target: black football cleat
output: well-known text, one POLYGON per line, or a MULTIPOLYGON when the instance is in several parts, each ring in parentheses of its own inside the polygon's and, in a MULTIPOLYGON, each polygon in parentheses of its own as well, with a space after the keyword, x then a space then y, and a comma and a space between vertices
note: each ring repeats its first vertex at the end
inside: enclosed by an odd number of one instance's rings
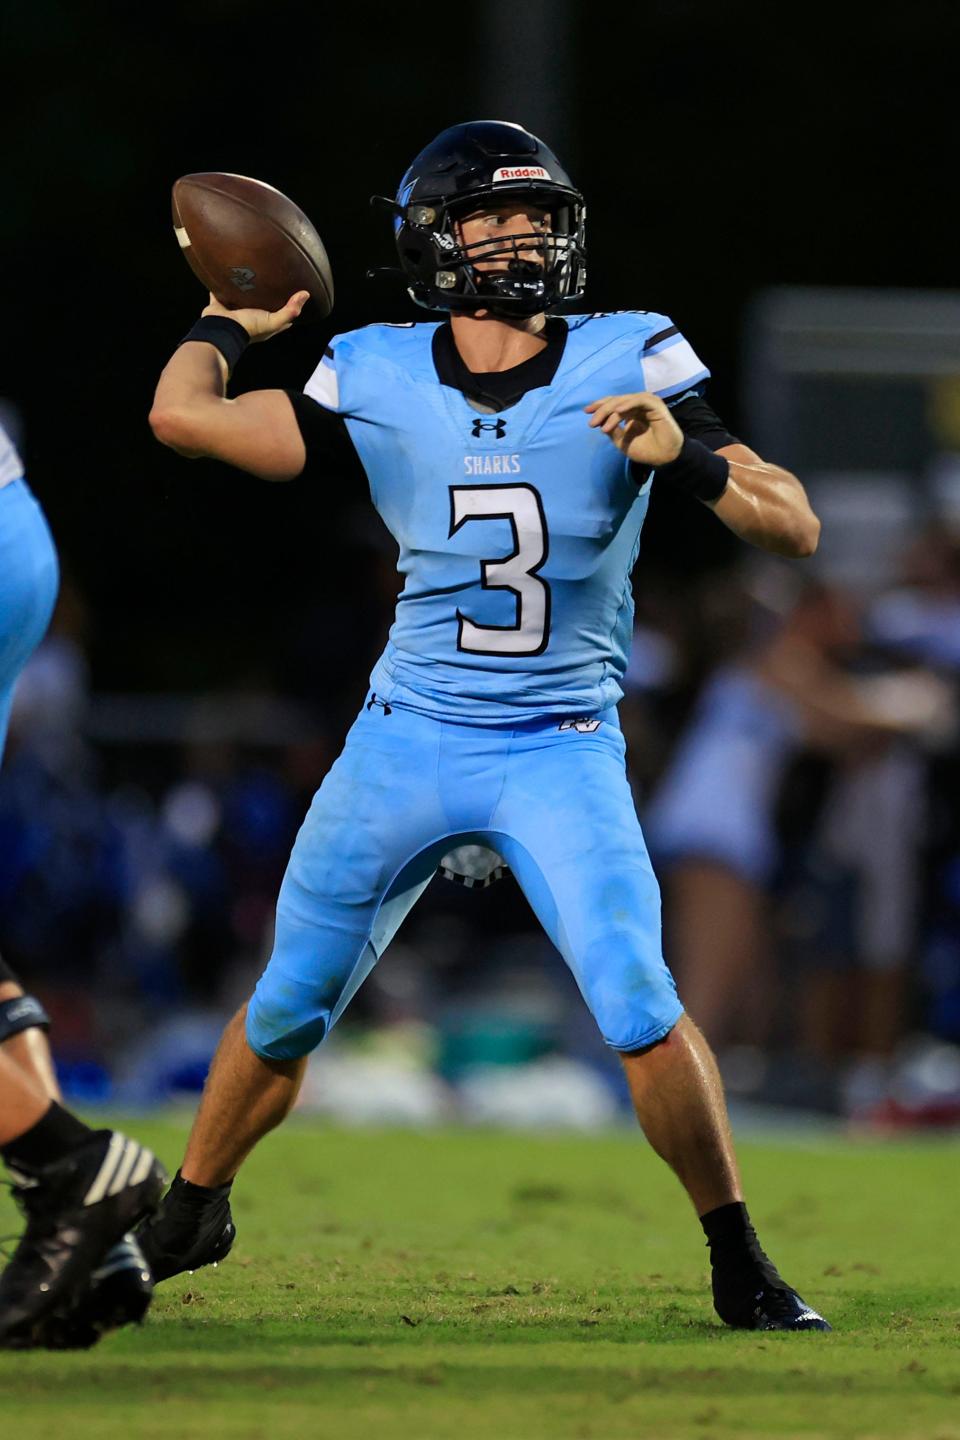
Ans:
POLYGON ((49 1350, 90 1349, 106 1334, 125 1325, 142 1323, 149 1308, 154 1290, 153 1277, 139 1245, 132 1235, 128 1234, 108 1251, 75 1302, 69 1308, 54 1310, 37 1328, 38 1343, 49 1350))
POLYGON ((820 1314, 807 1305, 797 1293, 789 1287, 766 1285, 738 1309, 721 1314, 721 1318, 731 1327, 760 1331, 831 1331, 832 1327, 820 1314))
POLYGON ((163 1169, 151 1151, 117 1131, 101 1131, 62 1159, 30 1174, 16 1175, 15 1196, 27 1218, 27 1226, 9 1263, 0 1276, 0 1348, 31 1348, 43 1344, 41 1323, 56 1310, 72 1307, 111 1247, 157 1205, 166 1178, 163 1169))
POLYGON ((230 1184, 204 1191, 198 1198, 196 1186, 187 1191, 179 1173, 155 1213, 143 1222, 135 1234, 156 1282, 161 1282, 178 1274, 217 1264, 229 1254, 236 1236, 229 1200, 230 1184))

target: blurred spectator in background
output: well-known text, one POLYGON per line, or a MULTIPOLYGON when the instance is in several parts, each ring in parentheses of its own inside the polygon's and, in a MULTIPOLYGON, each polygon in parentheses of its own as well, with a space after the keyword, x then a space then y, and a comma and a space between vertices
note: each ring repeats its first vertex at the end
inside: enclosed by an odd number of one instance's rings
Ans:
POLYGON ((778 1034, 778 993, 791 995, 797 1022, 789 1039, 796 1053, 768 1098, 822 1103, 832 1067, 843 1055, 870 1062, 858 1067, 856 1103, 862 1104, 903 1029, 904 969, 915 952, 918 847, 922 814, 923 766, 913 742, 942 733, 953 723, 949 691, 930 673, 918 670, 859 677, 850 667, 862 655, 863 637, 857 612, 848 598, 826 585, 806 586, 778 622, 766 611, 740 655, 723 663, 706 682, 691 720, 645 813, 646 833, 665 876, 670 955, 685 1003, 721 1054, 732 1045, 767 1046, 778 1034), (801 843, 785 854, 778 822, 779 803, 790 768, 803 753, 829 761, 818 807, 808 807, 801 843), (771 898, 779 884, 790 920, 790 957, 803 973, 778 986, 771 898))

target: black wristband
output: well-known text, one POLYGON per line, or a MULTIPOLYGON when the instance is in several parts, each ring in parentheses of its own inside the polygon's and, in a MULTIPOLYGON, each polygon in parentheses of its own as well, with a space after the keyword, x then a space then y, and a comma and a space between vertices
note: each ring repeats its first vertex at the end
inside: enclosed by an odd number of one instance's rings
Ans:
POLYGON ((212 344, 223 356, 231 373, 250 342, 250 335, 240 323, 227 317, 215 315, 201 317, 179 343, 182 344, 192 341, 200 341, 212 344))
POLYGON ((655 470, 655 477, 666 481, 676 490, 703 501, 714 501, 722 495, 727 485, 729 476, 729 462, 727 458, 713 451, 700 441, 686 435, 680 453, 675 460, 655 470))

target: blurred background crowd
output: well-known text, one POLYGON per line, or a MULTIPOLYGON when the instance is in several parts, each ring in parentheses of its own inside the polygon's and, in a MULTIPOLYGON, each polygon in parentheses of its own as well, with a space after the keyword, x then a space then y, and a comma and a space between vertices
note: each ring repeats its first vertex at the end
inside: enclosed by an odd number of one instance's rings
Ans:
MULTIPOLYGON (((274 899, 296 828, 363 698, 397 590, 392 551, 350 456, 332 462, 328 488, 270 487, 204 463, 189 465, 152 444, 144 423, 156 374, 204 298, 176 252, 167 211, 170 183, 188 170, 229 169, 274 182, 307 209, 328 245, 338 289, 335 329, 414 316, 403 293, 364 280, 367 264, 390 261, 389 241, 365 210, 370 191, 391 192, 412 155, 447 123, 488 114, 522 121, 558 150, 590 200, 591 306, 646 307, 671 315, 716 374, 707 396, 735 434, 802 477, 825 524, 817 559, 792 565, 746 551, 701 507, 656 491, 634 580, 638 620, 622 715, 639 813, 663 887, 666 951, 686 1003, 717 1049, 731 1094, 744 1106, 829 1115, 871 1127, 958 1125, 960 1118, 960 314, 952 231, 929 206, 931 182, 953 166, 955 7, 921 0, 907 29, 834 13, 828 31, 800 24, 773 57, 752 5, 658 0, 631 15, 637 83, 610 86, 608 45, 581 0, 485 1, 480 46, 465 12, 427 29, 387 4, 339 14, 330 34, 289 0, 263 11, 246 0, 196 0, 157 26, 129 8, 13 2, 0 15, 0 51, 12 131, 31 139, 8 153, 0 236, 10 286, 0 396, 61 549, 63 590, 50 635, 22 678, 0 788, 0 950, 50 1009, 65 1088, 77 1100, 151 1104, 198 1088, 226 1014, 247 995, 269 952, 274 899), (93 11, 109 19, 109 44, 87 48, 93 11), (650 145, 673 183, 651 192, 650 145), (262 52, 285 60, 264 74, 262 52)), ((597 1125, 625 1111, 620 1078, 568 976, 510 876, 481 892, 436 880, 312 1067, 305 1102, 346 1118, 597 1125)), ((237 386, 303 385, 328 333, 306 326, 244 358, 237 386)))

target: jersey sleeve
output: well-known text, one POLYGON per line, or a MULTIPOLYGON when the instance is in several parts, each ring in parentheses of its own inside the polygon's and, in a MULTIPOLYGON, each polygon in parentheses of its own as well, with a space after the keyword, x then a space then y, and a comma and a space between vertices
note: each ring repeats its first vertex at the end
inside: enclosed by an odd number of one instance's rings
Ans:
POLYGON ((645 389, 668 401, 689 392, 699 393, 710 376, 710 372, 677 327, 667 316, 660 316, 643 343, 641 355, 645 389))
POLYGON ((352 451, 343 419, 305 393, 286 390, 305 446, 305 463, 299 478, 309 480, 322 480, 328 478, 332 469, 343 470, 352 451))

